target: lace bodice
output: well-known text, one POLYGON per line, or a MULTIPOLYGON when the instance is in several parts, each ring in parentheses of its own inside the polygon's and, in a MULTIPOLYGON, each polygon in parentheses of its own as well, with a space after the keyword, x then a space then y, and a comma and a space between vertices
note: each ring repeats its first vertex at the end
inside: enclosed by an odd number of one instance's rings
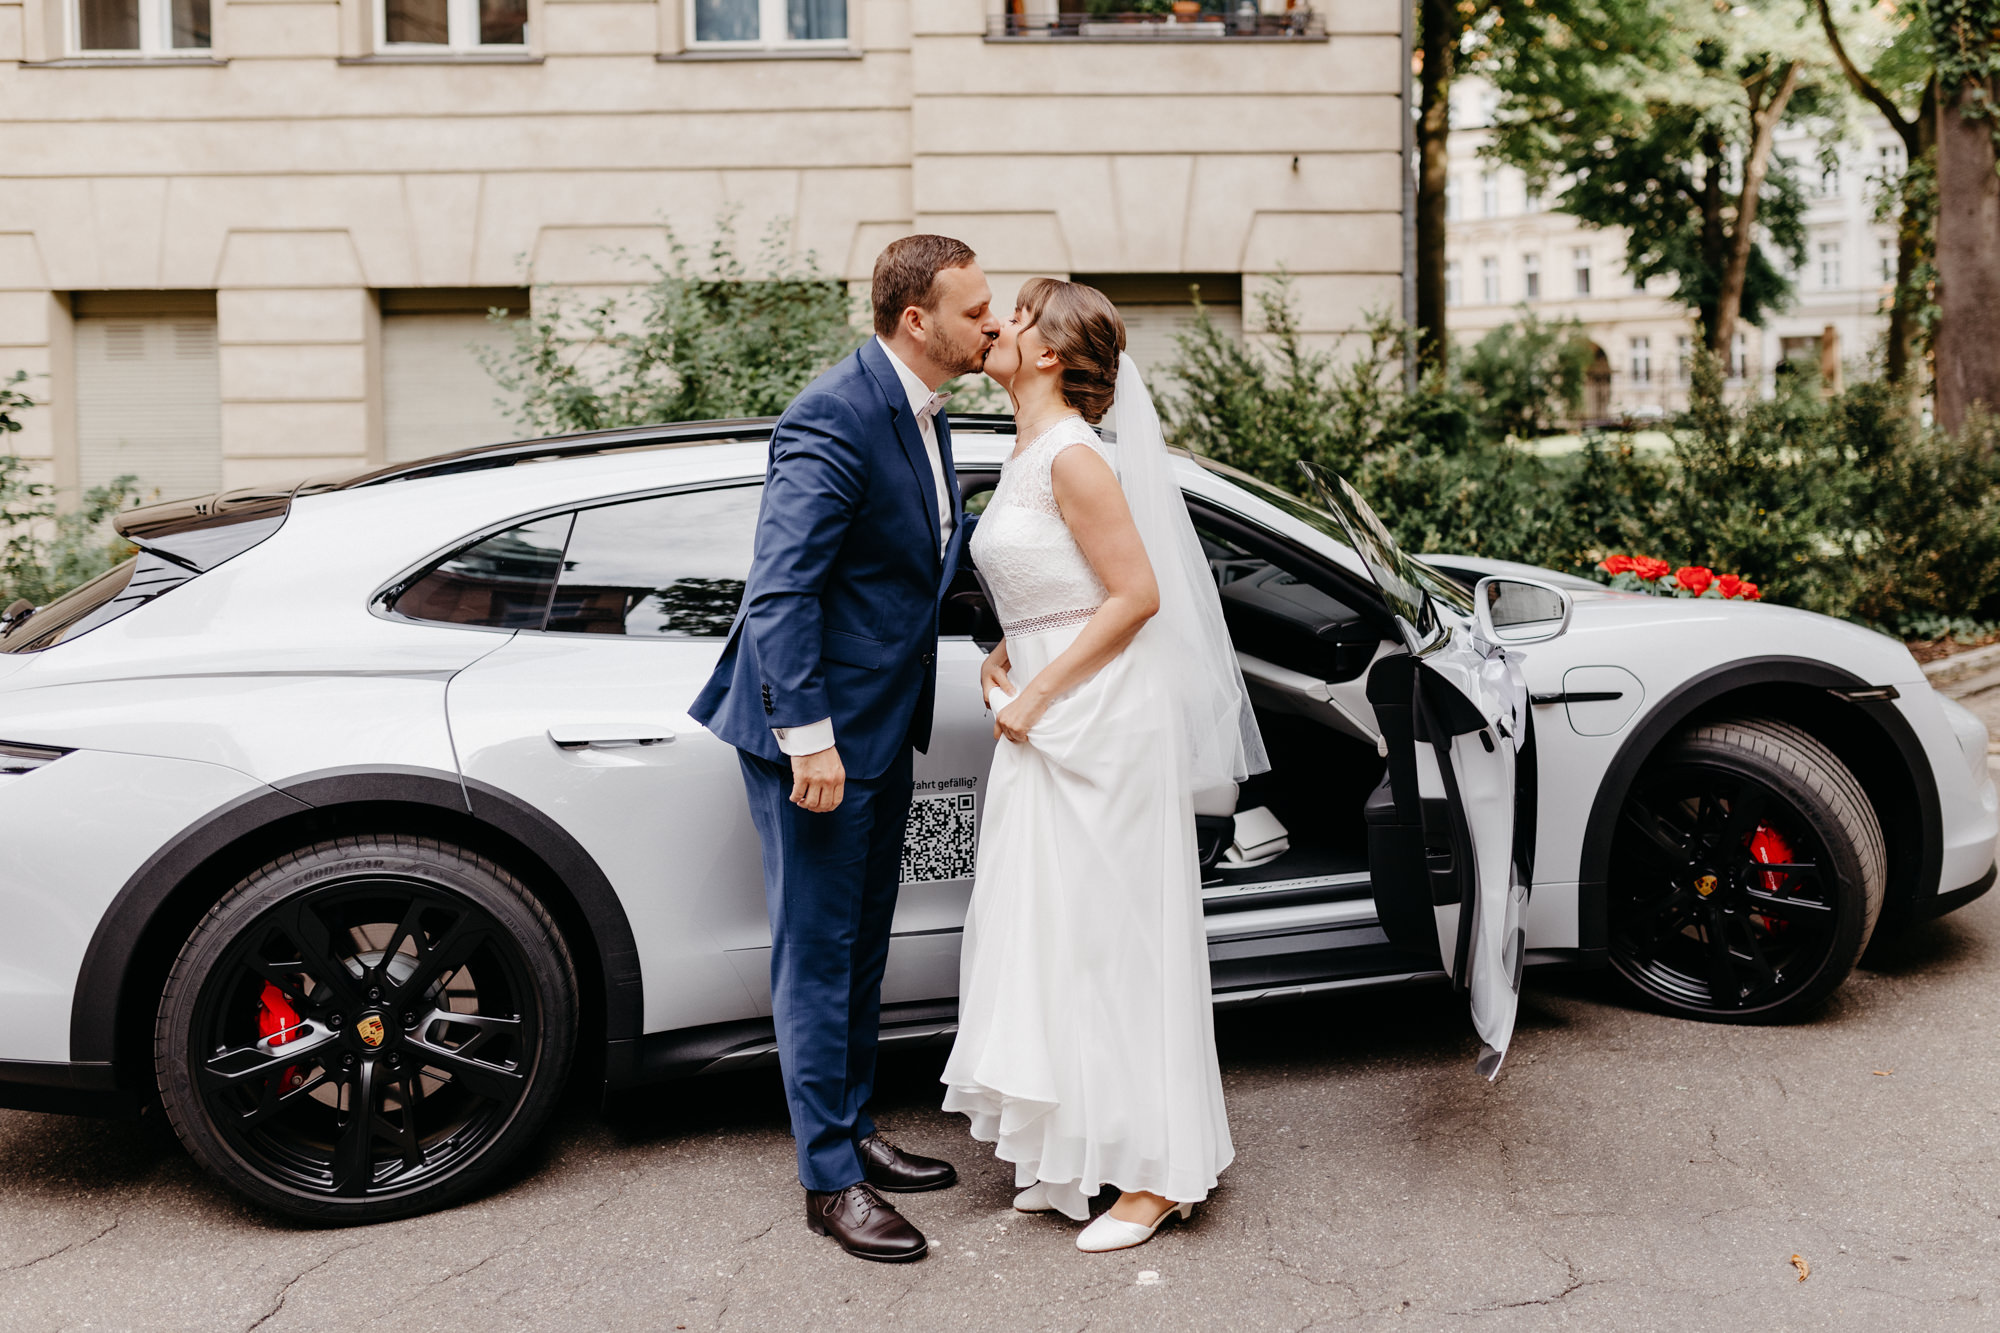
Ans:
POLYGON ((1081 418, 1072 417, 1055 425, 1004 463, 999 482, 973 533, 969 548, 995 603, 994 609, 1008 638, 1084 623, 1102 603, 1107 593, 1063 519, 1052 489, 1052 464, 1062 451, 1081 444, 1092 447, 1116 467, 1108 448, 1081 418))

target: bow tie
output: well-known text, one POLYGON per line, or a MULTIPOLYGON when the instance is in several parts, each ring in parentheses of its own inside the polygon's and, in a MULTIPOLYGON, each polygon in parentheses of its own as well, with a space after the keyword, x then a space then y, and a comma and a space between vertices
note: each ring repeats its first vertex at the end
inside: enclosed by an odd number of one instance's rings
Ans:
POLYGON ((934 420, 954 394, 948 393, 937 393, 933 392, 926 402, 916 410, 916 419, 919 427, 926 421, 934 420))

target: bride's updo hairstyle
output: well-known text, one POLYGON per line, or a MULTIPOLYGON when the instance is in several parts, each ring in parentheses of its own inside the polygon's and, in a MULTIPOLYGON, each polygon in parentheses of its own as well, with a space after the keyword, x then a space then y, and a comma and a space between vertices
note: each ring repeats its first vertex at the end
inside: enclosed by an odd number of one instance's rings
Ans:
POLYGON ((1028 326, 1033 326, 1062 363, 1061 390, 1064 399, 1091 424, 1100 422, 1112 404, 1120 365, 1119 357, 1126 344, 1126 329, 1114 305, 1103 293, 1090 286, 1039 276, 1022 285, 1016 303, 1028 326))

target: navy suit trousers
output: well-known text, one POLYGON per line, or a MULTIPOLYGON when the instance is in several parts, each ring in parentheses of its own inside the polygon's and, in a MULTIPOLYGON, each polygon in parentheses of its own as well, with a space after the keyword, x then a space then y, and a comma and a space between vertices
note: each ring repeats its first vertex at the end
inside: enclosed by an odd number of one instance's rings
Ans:
POLYGON ((739 749, 752 818, 761 842, 767 903, 772 932, 771 995, 782 1077, 795 1138, 800 1182, 811 1191, 836 1191, 864 1180, 856 1142, 876 1130, 865 1109, 874 1087, 882 983, 900 877, 901 856, 912 795, 912 754, 908 745, 880 778, 846 782, 842 803, 830 813, 809 813, 788 800, 794 782, 789 761, 780 764, 739 749))

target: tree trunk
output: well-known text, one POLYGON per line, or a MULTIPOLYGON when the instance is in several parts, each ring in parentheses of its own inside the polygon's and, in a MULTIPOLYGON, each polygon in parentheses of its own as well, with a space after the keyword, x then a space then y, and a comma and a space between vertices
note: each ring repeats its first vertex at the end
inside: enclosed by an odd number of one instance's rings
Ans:
MULTIPOLYGON (((1939 321, 1934 348, 1936 404, 1938 423, 1949 432, 1959 429, 1974 406, 2000 413, 2000 175, 1996 175, 1995 122, 1964 115, 1979 90, 1971 84, 1941 95, 1937 129, 1938 212, 1936 223, 1936 257, 1939 321)), ((2000 92, 1989 84, 1988 96, 2000 92)))
POLYGON ((1417 134, 1419 158, 1415 231, 1417 355, 1420 374, 1444 365, 1446 341, 1446 189, 1448 174, 1449 97, 1459 25, 1450 0, 1421 0, 1419 12, 1421 53, 1420 86, 1420 120, 1417 134))
POLYGON ((1733 224, 1729 257, 1719 285, 1716 320, 1711 345, 1718 353, 1727 356, 1738 321, 1750 253, 1754 244, 1754 227, 1762 186, 1767 173, 1774 134, 1798 80, 1799 66, 1796 61, 1787 65, 1775 91, 1759 109, 1759 93, 1751 97, 1752 142, 1744 164, 1744 177, 1733 224))
MULTIPOLYGON (((1720 273, 1726 259, 1727 239, 1723 224, 1722 176, 1726 159, 1724 145, 1719 134, 1712 132, 1704 136, 1701 148, 1704 163, 1701 187, 1702 229, 1700 243, 1704 272, 1720 273)), ((1703 294, 1698 306, 1698 317, 1702 334, 1710 350, 1726 358, 1729 352, 1714 342, 1718 325, 1715 292, 1712 288, 1703 294)))

